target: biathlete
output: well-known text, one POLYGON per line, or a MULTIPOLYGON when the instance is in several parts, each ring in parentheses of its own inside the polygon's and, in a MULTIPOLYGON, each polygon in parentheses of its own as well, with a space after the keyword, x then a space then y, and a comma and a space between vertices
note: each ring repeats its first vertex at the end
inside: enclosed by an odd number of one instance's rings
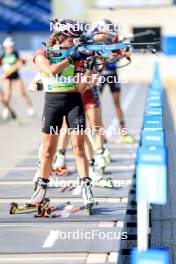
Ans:
MULTIPOLYGON (((10 37, 9 37, 4 40, 3 45, 4 51, 1 56, 0 59, 0 64, 2 68, 3 72, 3 73, 0 77, 3 81, 4 87, 4 92, 3 99, 5 103, 9 105, 10 103, 11 98, 12 94, 12 86, 14 82, 15 82, 17 90, 19 94, 22 98, 27 109, 27 114, 31 117, 35 116, 35 112, 33 108, 29 98, 25 90, 23 82, 20 77, 18 70, 19 68, 25 64, 25 60, 21 58, 18 53, 15 49, 15 44, 12 38, 10 37)), ((6 106, 2 112, 2 116, 3 120, 7 120, 9 115, 9 110, 6 106)))
MULTIPOLYGON (((112 183, 110 180, 103 177, 103 173, 105 168, 110 162, 110 154, 106 147, 105 149, 103 144, 104 140, 104 135, 98 132, 101 127, 101 113, 99 96, 96 88, 94 88, 98 78, 94 78, 95 82, 91 84, 91 87, 87 85, 89 89, 82 93, 82 98, 84 106, 84 109, 86 113, 86 119, 89 123, 89 127, 93 130, 95 136, 95 140, 93 140, 93 145, 85 134, 85 145, 86 155, 89 162, 89 174, 92 181, 92 185, 104 187, 112 187, 112 183), (94 154, 94 149, 95 151, 95 157, 94 154)), ((67 174, 69 171, 66 165, 65 159, 65 155, 69 139, 67 131, 67 126, 64 121, 62 128, 62 132, 59 136, 57 150, 53 163, 53 170, 56 171, 56 175, 61 176, 67 174)), ((30 91, 38 90, 37 86, 39 87, 41 83, 41 78, 38 74, 32 81, 29 86, 30 91)), ((76 63, 77 70, 83 74, 85 70, 84 64, 83 60, 76 63)), ((38 170, 35 175, 33 180, 36 186, 38 175, 38 170)), ((39 161, 41 156, 41 151, 42 145, 39 150, 38 159, 39 157, 39 161)))
MULTIPOLYGON (((39 177, 37 189, 30 199, 26 203, 32 205, 41 203, 45 197, 49 175, 52 169, 52 164, 56 149, 59 136, 52 131, 60 131, 63 123, 63 118, 65 117, 68 129, 71 131, 71 141, 73 152, 75 156, 78 174, 79 174, 83 200, 85 205, 90 205, 94 204, 94 201, 91 189, 91 179, 89 178, 88 163, 85 152, 84 145, 84 135, 83 130, 85 130, 85 115, 80 92, 86 89, 87 84, 86 79, 87 76, 92 77, 92 62, 90 62, 85 73, 83 75, 77 70, 75 65, 80 59, 80 55, 76 52, 64 59, 62 58, 50 56, 47 52, 46 48, 38 50, 34 58, 34 62, 41 73, 41 77, 45 92, 45 100, 42 121, 42 142, 41 161, 39 171, 39 177), (75 83, 70 80, 75 76, 81 78, 79 83, 75 83), (63 82, 60 77, 65 78, 68 82, 63 82)), ((47 44, 47 47, 54 51, 56 49, 66 50, 74 46, 73 39, 80 36, 81 32, 75 30, 75 26, 76 22, 71 20, 62 20, 59 24, 64 25, 64 29, 51 35, 47 44)))
POLYGON ((0 88, 0 104, 1 102, 6 109, 7 107, 7 109, 10 114, 12 119, 17 121, 18 123, 19 120, 17 115, 14 110, 14 108, 13 110, 10 104, 9 106, 9 103, 4 100, 4 95, 2 90, 0 88))
MULTIPOLYGON (((101 70, 101 77, 99 83, 98 82, 97 87, 102 95, 104 88, 107 83, 110 88, 110 91, 112 95, 113 100, 115 107, 117 119, 119 120, 120 128, 120 135, 119 137, 121 141, 127 143, 131 144, 135 142, 134 141, 133 137, 128 134, 124 133, 123 134, 123 130, 127 131, 126 128, 123 110, 122 110, 120 102, 121 87, 116 69, 117 68, 116 63, 107 63, 101 70), (109 83, 108 80, 112 80, 109 83)), ((98 32, 102 34, 99 34, 94 37, 94 41, 97 43, 108 44, 114 44, 119 42, 118 34, 114 31, 114 27, 112 22, 110 20, 104 19, 98 23, 96 29, 95 27, 94 32, 98 32)), ((118 57, 116 56, 122 57, 122 56, 126 57, 130 59, 129 54, 128 52, 124 52, 124 51, 119 50, 116 52, 114 52, 109 55, 111 59, 118 57)))

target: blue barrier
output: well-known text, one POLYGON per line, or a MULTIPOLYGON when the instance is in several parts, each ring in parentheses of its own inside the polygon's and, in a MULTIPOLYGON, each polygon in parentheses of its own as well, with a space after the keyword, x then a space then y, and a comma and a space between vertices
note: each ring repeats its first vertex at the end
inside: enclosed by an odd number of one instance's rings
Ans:
POLYGON ((142 138, 141 142, 143 147, 152 147, 150 146, 159 147, 164 147, 165 143, 164 133, 163 129, 162 131, 150 131, 142 130, 142 138))
POLYGON ((144 118, 144 130, 149 130, 153 131, 162 130, 163 128, 163 123, 162 116, 156 115, 157 116, 151 115, 145 115, 144 118))
POLYGON ((145 252, 140 252, 136 250, 134 250, 132 251, 131 260, 131 264, 168 264, 170 263, 169 258, 169 254, 168 250, 164 249, 150 249, 145 252))
POLYGON ((170 55, 171 56, 176 55, 176 36, 166 36, 162 38, 162 42, 163 50, 166 55, 170 55))
POLYGON ((156 96, 160 95, 163 96, 163 90, 162 89, 158 90, 155 90, 151 88, 149 88, 148 91, 148 97, 152 96, 156 96))
POLYGON ((157 100, 153 99, 149 99, 146 101, 146 105, 152 107, 160 107, 164 104, 163 103, 161 99, 157 100))
POLYGON ((167 178, 168 156, 167 149, 165 146, 165 140, 163 126, 163 98, 164 92, 159 73, 159 65, 157 61, 154 66, 153 80, 148 90, 145 109, 144 122, 143 129, 141 133, 141 147, 139 147, 137 151, 136 168, 136 185, 137 193, 136 191, 137 209, 137 247, 138 251, 134 250, 132 254, 132 264, 168 264, 169 262, 168 252, 153 250, 148 250, 149 244, 149 240, 151 231, 150 224, 149 224, 151 204, 158 204, 162 205, 167 203, 167 178))
POLYGON ((159 95, 152 95, 148 96, 146 101, 155 100, 162 100, 162 94, 157 94, 159 95))
POLYGON ((146 106, 145 111, 145 115, 155 115, 158 116, 156 115, 162 116, 163 115, 163 111, 162 107, 154 107, 146 106))
POLYGON ((167 152, 166 148, 162 147, 164 148, 151 149, 143 147, 139 147, 137 153, 137 165, 136 169, 137 185, 137 202, 142 201, 150 203, 159 204, 166 204, 167 200, 167 152))

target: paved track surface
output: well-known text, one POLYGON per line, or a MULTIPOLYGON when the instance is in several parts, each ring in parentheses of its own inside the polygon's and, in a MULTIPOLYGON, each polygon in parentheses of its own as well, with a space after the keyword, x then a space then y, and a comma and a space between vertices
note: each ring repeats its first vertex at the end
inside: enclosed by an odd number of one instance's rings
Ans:
MULTIPOLYGON (((131 134, 135 136, 136 140, 135 144, 129 145, 118 142, 109 141, 109 148, 112 154, 112 164, 107 168, 106 175, 111 177, 116 185, 114 189, 100 188, 94 188, 94 194, 99 204, 95 206, 93 215, 89 216, 83 211, 53 219, 39 218, 33 218, 34 213, 23 213, 12 215, 9 214, 9 205, 12 201, 19 202, 24 202, 32 193, 32 179, 36 169, 36 165, 37 149, 40 143, 40 123, 43 99, 43 93, 34 93, 31 97, 37 110, 37 117, 31 120, 26 114, 22 104, 15 93, 13 99, 13 104, 16 108, 23 121, 23 125, 19 127, 13 122, 5 124, 0 123, 1 134, 0 149, 0 243, 0 263, 60 263, 127 263, 124 257, 121 257, 121 249, 127 246, 123 239, 124 232, 128 232, 128 246, 132 243, 136 243, 135 239, 136 229, 127 227, 129 222, 135 225, 136 219, 136 208, 130 204, 135 199, 133 189, 135 166, 135 156, 142 124, 145 98, 146 94, 146 84, 129 84, 123 87, 122 96, 122 103, 125 110, 127 125, 131 134), (89 234, 96 233, 95 237, 85 239, 80 236, 86 233, 89 234), (75 237, 72 236, 70 232, 75 232, 75 237), (113 234, 111 238, 106 235, 113 234)), ((80 205, 82 201, 80 196, 74 196, 69 191, 61 193, 59 188, 50 188, 47 195, 51 198, 51 204, 55 205, 63 202, 70 201, 75 205, 80 205)), ((106 128, 110 126, 115 116, 110 94, 107 88, 102 99, 104 123, 106 128)), ((74 159, 70 146, 67 155, 68 165, 72 173, 70 176, 59 178, 60 184, 64 181, 75 181, 77 176, 75 169, 74 159)))

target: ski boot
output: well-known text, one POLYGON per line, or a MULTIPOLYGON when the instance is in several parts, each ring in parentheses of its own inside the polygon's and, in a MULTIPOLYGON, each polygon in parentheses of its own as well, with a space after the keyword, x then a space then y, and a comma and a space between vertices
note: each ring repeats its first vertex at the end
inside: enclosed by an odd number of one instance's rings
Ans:
POLYGON ((134 142, 134 138, 128 134, 126 135, 120 135, 119 138, 121 142, 129 144, 133 144, 134 142))
POLYGON ((87 205, 87 208, 89 215, 92 215, 92 208, 95 203, 92 192, 91 187, 91 179, 89 178, 83 178, 85 179, 81 179, 80 182, 82 194, 83 202, 86 207, 87 205))
POLYGON ((95 167, 91 166, 89 166, 89 175, 92 181, 91 182, 92 186, 97 187, 106 188, 104 187, 108 188, 112 188, 113 186, 113 184, 112 179, 108 178, 103 177, 105 176, 99 175, 98 176, 97 170, 96 172, 95 167))
POLYGON ((106 166, 110 165, 111 161, 111 156, 110 152, 105 144, 104 147, 103 155, 105 159, 106 166))
POLYGON ((59 151, 57 151, 55 161, 53 164, 53 170, 56 171, 56 175, 59 176, 63 176, 68 174, 69 172, 68 168, 66 166, 65 158, 65 154, 63 152, 59 151))
POLYGON ((106 162, 103 154, 103 149, 99 149, 96 151, 95 158, 95 166, 99 174, 102 175, 104 174, 106 166, 106 162))
POLYGON ((38 177, 37 187, 33 195, 32 195, 31 199, 29 199, 26 203, 27 206, 39 205, 39 204, 43 203, 44 199, 46 194, 47 184, 49 181, 50 180, 39 178, 38 177))

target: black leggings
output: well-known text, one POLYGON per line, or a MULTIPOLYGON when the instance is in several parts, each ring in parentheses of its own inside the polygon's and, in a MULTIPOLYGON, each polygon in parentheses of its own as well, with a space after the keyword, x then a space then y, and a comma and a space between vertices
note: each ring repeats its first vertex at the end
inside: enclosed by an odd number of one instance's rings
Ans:
POLYGON ((84 109, 81 96, 80 93, 76 92, 73 92, 69 93, 46 93, 45 96, 45 101, 42 120, 42 132, 48 134, 55 134, 59 133, 63 123, 63 118, 65 115, 67 125, 69 129, 79 129, 77 130, 85 129, 85 116, 84 109))
POLYGON ((100 93, 104 93, 103 92, 105 85, 106 84, 108 84, 110 88, 111 93, 120 92, 121 87, 120 86, 119 79, 117 74, 116 71, 112 72, 108 73, 110 74, 106 73, 108 74, 103 74, 103 71, 100 77, 99 83, 97 85, 98 90, 99 88, 100 93))

